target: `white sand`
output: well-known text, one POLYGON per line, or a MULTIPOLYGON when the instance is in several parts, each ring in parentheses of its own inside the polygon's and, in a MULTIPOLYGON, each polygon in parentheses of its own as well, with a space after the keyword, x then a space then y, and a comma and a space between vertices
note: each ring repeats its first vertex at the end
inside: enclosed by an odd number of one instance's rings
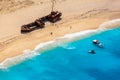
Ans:
MULTIPOLYGON (((118 18, 120 18, 120 0, 75 0, 77 1, 69 0, 57 0, 56 3, 55 7, 54 9, 62 12, 63 13, 62 20, 54 24, 48 23, 46 24, 46 28, 31 32, 32 33, 26 34, 22 34, 21 36, 20 29, 21 25, 26 24, 32 22, 36 19, 46 15, 50 13, 51 9, 51 1, 49 0, 43 0, 45 1, 37 0, 31 0, 33 3, 31 4, 26 4, 25 6, 25 2, 23 7, 23 4, 19 4, 20 7, 18 8, 9 7, 2 11, 0 11, 1 15, 0 16, 0 61, 2 61, 8 58, 21 54, 23 50, 27 49, 31 49, 31 50, 38 44, 42 42, 46 42, 54 39, 58 37, 63 36, 66 34, 82 31, 84 30, 95 29, 99 27, 99 25, 106 21, 118 18), (53 32, 53 35, 50 35, 50 32, 53 32), (13 9, 12 11, 10 10, 13 9)), ((19 0, 14 0, 13 2, 17 1, 17 4, 19 0)), ((31 1, 30 0, 22 0, 21 1, 28 1, 31 1)), ((10 4, 11 6, 11 2, 6 4, 10 4)), ((17 7, 19 6, 15 6, 13 7, 17 7)))

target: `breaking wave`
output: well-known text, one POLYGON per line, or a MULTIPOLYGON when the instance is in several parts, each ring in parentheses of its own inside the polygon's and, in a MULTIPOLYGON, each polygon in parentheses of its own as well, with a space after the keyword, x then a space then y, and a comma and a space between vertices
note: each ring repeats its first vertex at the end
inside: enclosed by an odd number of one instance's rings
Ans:
MULTIPOLYGON (((36 48, 32 51, 28 50, 24 50, 23 52, 24 53, 20 55, 15 57, 9 58, 4 61, 1 63, 0 64, 0 68, 2 69, 6 69, 11 66, 19 63, 26 60, 27 59, 32 59, 30 58, 34 57, 47 50, 52 49, 58 46, 63 46, 65 42, 66 43, 70 42, 80 39, 82 39, 89 36, 96 34, 109 29, 120 26, 120 19, 116 19, 111 21, 105 22, 98 27, 100 28, 93 30, 88 30, 75 33, 66 35, 62 37, 57 38, 51 41, 43 43, 41 43, 35 47, 36 48)), ((74 47, 70 48, 72 47, 69 48, 71 49, 74 47)))
POLYGON ((104 29, 108 29, 116 27, 119 27, 120 25, 120 19, 116 19, 114 20, 113 20, 105 22, 99 26, 99 28, 104 29))

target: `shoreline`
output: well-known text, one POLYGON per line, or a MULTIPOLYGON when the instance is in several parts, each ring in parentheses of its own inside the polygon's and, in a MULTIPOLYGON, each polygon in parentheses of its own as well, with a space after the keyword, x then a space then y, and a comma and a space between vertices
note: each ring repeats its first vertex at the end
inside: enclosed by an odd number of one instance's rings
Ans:
MULTIPOLYGON (((41 31, 41 32, 45 30, 47 28, 40 30, 34 31, 31 33, 25 34, 24 36, 24 34, 13 38, 13 40, 14 41, 10 40, 11 42, 5 45, 3 52, 3 53, 7 52, 9 53, 6 54, 8 55, 0 55, 0 61, 2 65, 5 61, 5 65, 7 61, 8 63, 9 61, 9 60, 15 57, 21 55, 25 55, 23 54, 24 50, 25 50, 27 49, 31 51, 34 50, 35 46, 41 43, 44 43, 55 39, 65 35, 68 34, 70 34, 83 31, 89 30, 93 30, 98 28, 99 30, 99 27, 96 27, 98 25, 100 26, 100 27, 105 25, 107 20, 105 18, 105 22, 104 23, 102 18, 101 22, 97 23, 97 24, 93 24, 90 26, 88 27, 88 26, 88 24, 84 24, 84 20, 85 21, 89 22, 88 21, 89 20, 91 22, 88 23, 92 22, 91 21, 88 17, 88 20, 85 19, 84 18, 83 22, 79 23, 81 22, 75 20, 75 21, 69 23, 68 25, 70 25, 70 27, 67 27, 67 29, 65 29, 66 25, 64 23, 63 26, 64 27, 60 28, 60 29, 71 30, 69 33, 69 31, 65 31, 62 35, 59 34, 55 35, 55 32, 59 30, 54 30, 53 33, 54 31, 53 35, 50 35, 50 31, 51 32, 50 30, 47 34, 48 36, 46 37, 49 37, 42 40, 39 38, 42 36, 38 36, 38 40, 34 41, 29 39, 33 38, 33 36, 35 36, 41 33, 38 32, 41 31), (85 25, 83 26, 87 26, 87 27, 83 27, 81 28, 81 25, 80 28, 82 29, 75 29, 77 28, 75 27, 79 25, 82 24, 82 26, 85 25), (26 45, 21 42, 24 42, 22 41, 28 42, 28 44, 27 42, 28 46, 24 46, 23 48, 23 45, 26 45), (17 49, 15 45, 14 47, 15 44, 20 44, 17 46, 23 49, 21 50, 22 49, 17 49), (7 51, 11 51, 12 49, 13 51, 11 52, 14 52, 14 54, 9 54, 12 53, 7 51), (70 29, 71 26, 70 24, 72 24, 72 29, 70 29), (32 43, 34 44, 32 44, 29 46, 29 43, 32 43), (103 22, 103 24, 101 25, 99 24, 101 23, 103 22), (29 37, 27 36, 31 36, 32 37, 31 38, 29 37), (29 40, 30 40, 30 42, 26 41, 29 40), (5 49, 8 48, 8 50, 5 49), (95 26, 92 25, 96 25, 96 26, 95 26), (92 26, 93 26, 94 27, 90 27, 92 26), (32 36, 30 35, 34 35, 32 36), (20 43, 22 43, 21 45, 20 43), (13 50, 13 49, 14 49, 16 50, 13 50)), ((62 25, 58 26, 57 23, 53 26, 54 25, 47 26, 49 27, 47 31, 51 28, 57 27, 55 28, 58 29, 62 25)), ((120 23, 120 20, 116 19, 118 20, 117 23, 118 26, 119 24, 118 23, 120 23)), ((92 20, 93 21, 95 20, 96 22, 96 19, 93 18, 92 20)), ((115 27, 116 27, 116 25, 112 26, 115 27)), ((20 61, 22 60, 18 60, 18 62, 20 61)), ((110 28, 112 28, 111 26, 110 28)), ((15 64, 14 62, 13 64, 15 64)), ((8 41, 9 42, 9 39, 8 41)))
POLYGON ((93 34, 97 33, 97 30, 87 30, 79 32, 78 32, 71 34, 64 35, 63 37, 58 37, 53 40, 50 41, 37 44, 36 47, 35 46, 33 50, 27 49, 22 52, 22 54, 9 58, 6 59, 0 63, 0 69, 7 69, 7 68, 12 66, 16 64, 18 64, 26 60, 28 60, 38 55, 41 55, 41 53, 47 50, 53 49, 58 46, 61 46, 62 44, 71 42, 75 40, 82 39, 86 37, 91 36, 93 34), (89 35, 86 35, 87 34, 89 35))
POLYGON ((41 53, 47 50, 54 49, 56 47, 64 45, 66 43, 72 42, 78 40, 83 39, 90 36, 95 35, 99 33, 103 32, 107 30, 119 27, 120 26, 120 25, 119 26, 115 26, 114 24, 118 24, 119 22, 120 24, 120 22, 120 19, 114 19, 116 20, 109 21, 102 24, 96 29, 90 30, 86 30, 74 33, 64 35, 63 37, 57 37, 53 40, 46 42, 40 43, 35 46, 33 50, 27 49, 22 52, 23 53, 16 56, 9 58, 6 59, 0 63, 0 69, 6 69, 10 67, 20 63, 26 60, 28 60, 32 58, 38 56, 36 55, 41 55, 41 53), (108 24, 113 24, 113 26, 115 27, 113 27, 107 28, 108 24))

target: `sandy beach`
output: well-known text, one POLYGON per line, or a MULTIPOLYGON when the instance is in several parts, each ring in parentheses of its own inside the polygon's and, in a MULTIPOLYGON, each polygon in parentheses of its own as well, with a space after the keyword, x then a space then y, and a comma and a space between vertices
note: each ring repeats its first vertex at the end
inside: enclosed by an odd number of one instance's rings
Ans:
POLYGON ((22 54, 25 49, 29 49, 32 50, 36 47, 35 46, 41 43, 53 40, 59 37, 63 36, 67 34, 78 32, 86 30, 91 30, 96 29, 104 22, 120 18, 120 0, 75 0, 77 1, 69 0, 58 0, 56 1, 54 10, 57 10, 62 12, 62 20, 53 24, 54 23, 51 23, 47 22, 45 28, 37 30, 34 31, 26 34, 21 34, 20 30, 22 25, 25 24, 32 22, 36 19, 49 14, 51 10, 51 1, 49 0, 43 0, 45 1, 39 0, 12 0, 6 1, 8 0, 4 0, 0 1, 0 46, 0 62, 4 61, 5 59, 9 58, 22 54), (9 4, 5 7, 5 3, 9 4), (53 33, 51 36, 51 32, 53 33))

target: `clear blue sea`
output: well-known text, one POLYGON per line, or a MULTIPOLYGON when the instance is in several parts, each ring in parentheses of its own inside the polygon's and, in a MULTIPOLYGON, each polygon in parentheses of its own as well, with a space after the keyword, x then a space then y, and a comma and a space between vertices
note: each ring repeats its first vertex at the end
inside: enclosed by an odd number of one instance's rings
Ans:
POLYGON ((92 36, 72 42, 64 44, 53 49, 46 51, 45 50, 42 54, 25 61, 16 65, 10 67, 6 70, 0 70, 0 80, 120 80, 120 28, 116 28, 114 29, 108 30, 98 34, 92 36), (101 41, 104 45, 104 48, 100 48, 92 43, 93 38, 94 39, 97 39, 101 41), (96 54, 91 54, 87 52, 90 50, 95 50, 96 54))

